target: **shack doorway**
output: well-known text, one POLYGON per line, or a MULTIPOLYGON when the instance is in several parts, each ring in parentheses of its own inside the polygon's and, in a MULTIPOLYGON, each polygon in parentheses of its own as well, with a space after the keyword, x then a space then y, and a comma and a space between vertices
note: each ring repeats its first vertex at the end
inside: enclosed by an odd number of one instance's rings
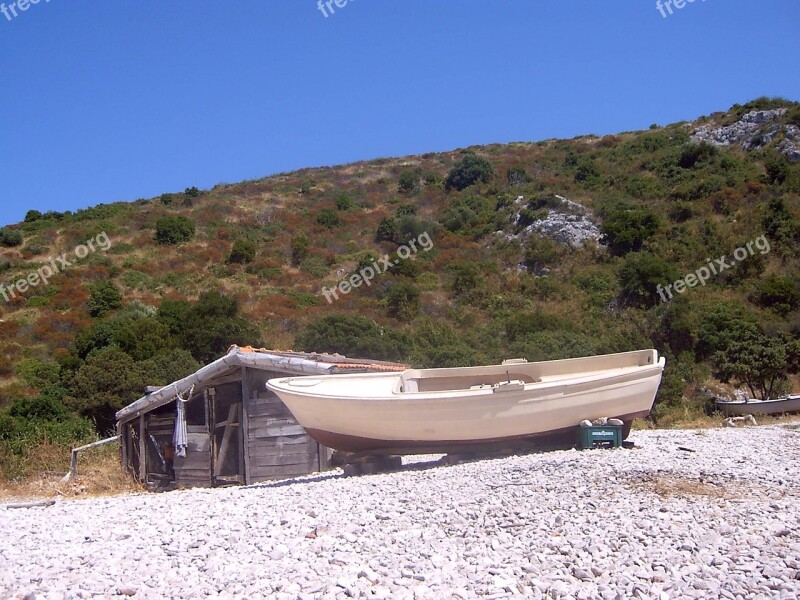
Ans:
POLYGON ((224 387, 217 390, 209 389, 210 418, 212 446, 212 476, 214 485, 226 485, 234 483, 244 483, 242 426, 242 406, 241 395, 220 393, 224 387))

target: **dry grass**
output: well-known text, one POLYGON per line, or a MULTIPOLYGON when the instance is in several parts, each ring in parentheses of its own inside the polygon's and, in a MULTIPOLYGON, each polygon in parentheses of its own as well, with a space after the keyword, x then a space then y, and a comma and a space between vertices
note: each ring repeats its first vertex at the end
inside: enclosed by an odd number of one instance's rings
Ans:
POLYGON ((694 497, 721 498, 732 498, 741 497, 740 493, 723 484, 714 483, 701 479, 684 478, 674 475, 659 474, 651 476, 647 476, 642 480, 630 483, 630 487, 642 489, 655 494, 663 498, 677 497, 681 498, 694 497))
POLYGON ((144 491, 144 487, 136 482, 122 470, 120 466, 117 446, 113 444, 84 452, 79 455, 78 476, 68 482, 61 481, 68 468, 63 459, 63 449, 42 444, 38 449, 34 471, 39 475, 11 481, 0 481, 0 499, 23 498, 41 498, 68 497, 73 498, 103 496, 144 491), (57 456, 54 448, 58 448, 57 456))
MULTIPOLYGON (((680 415, 672 414, 660 420, 657 427, 650 421, 643 419, 634 420, 633 430, 669 429, 712 429, 721 427, 725 418, 721 413, 709 416, 701 412, 686 411, 680 415)), ((800 423, 800 416, 796 415, 755 415, 758 426, 778 425, 800 423)))

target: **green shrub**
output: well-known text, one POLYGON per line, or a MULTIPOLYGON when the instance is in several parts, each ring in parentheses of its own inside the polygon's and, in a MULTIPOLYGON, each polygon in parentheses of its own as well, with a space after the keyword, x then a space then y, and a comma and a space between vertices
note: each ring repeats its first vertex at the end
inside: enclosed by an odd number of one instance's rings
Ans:
POLYGON ((37 210, 34 209, 27 211, 24 220, 27 224, 38 220, 42 218, 42 213, 37 210))
POLYGON ((381 327, 366 317, 332 313, 308 324, 297 337, 296 345, 304 351, 340 353, 349 357, 380 360, 402 360, 409 341, 403 336, 391 329, 381 327))
POLYGON ((397 243, 402 243, 399 241, 400 237, 397 222, 395 218, 385 218, 380 221, 377 229, 375 239, 377 242, 386 241, 397 243))
POLYGON ((25 305, 30 308, 39 308, 47 306, 49 302, 48 298, 38 295, 29 297, 25 305))
POLYGON ((587 185, 594 185, 602 182, 602 171, 595 161, 587 157, 582 157, 577 161, 574 179, 576 182, 583 183, 587 185))
POLYGON ((9 247, 13 247, 21 245, 23 240, 22 232, 18 230, 14 230, 3 227, 4 228, 0 228, 0 246, 9 247))
POLYGON ((314 276, 314 277, 321 278, 326 276, 330 272, 330 268, 323 259, 317 256, 308 256, 300 265, 301 270, 314 276))
POLYGON ((423 319, 413 330, 411 337, 411 358, 415 366, 426 368, 441 368, 462 367, 482 364, 486 364, 486 359, 478 352, 476 344, 465 336, 455 331, 450 325, 445 322, 423 319))
POLYGON ((474 263, 468 262, 451 264, 448 268, 450 275, 449 289, 452 295, 456 297, 468 299, 481 287, 483 282, 480 271, 474 263))
POLYGON ((478 156, 471 152, 465 152, 463 156, 453 167, 450 171, 445 181, 445 188, 449 190, 454 189, 460 191, 468 187, 477 183, 488 183, 493 177, 495 172, 493 167, 487 159, 478 156))
POLYGON ((303 262, 310 252, 311 246, 309 238, 304 235, 292 237, 291 244, 291 260, 293 265, 298 266, 303 262))
POLYGON ((525 251, 523 263, 531 273, 541 274, 544 269, 552 267, 558 263, 565 248, 550 238, 532 236, 529 240, 525 251))
POLYGON ((399 217, 411 215, 416 215, 416 207, 412 204, 401 204, 396 208, 395 212, 395 216, 399 218, 399 217))
POLYGON ((677 223, 682 223, 690 220, 694 215, 694 211, 691 204, 686 202, 675 202, 670 207, 668 213, 670 219, 677 223))
POLYGON ((796 245, 800 238, 800 223, 792 214, 786 206, 784 198, 777 196, 771 199, 768 206, 767 211, 763 219, 763 225, 767 236, 784 250, 796 251, 796 245))
POLYGON ((341 219, 335 210, 328 208, 323 208, 318 212, 316 219, 316 223, 326 228, 331 229, 342 225, 341 219))
POLYGON ((401 193, 410 194, 418 189, 419 175, 417 172, 409 170, 404 170, 400 175, 398 181, 398 189, 401 193))
POLYGON ((176 303, 162 304, 159 310, 159 319, 166 323, 177 338, 180 346, 189 350, 197 361, 206 364, 225 354, 231 344, 256 346, 261 345, 259 332, 250 323, 247 319, 240 315, 238 300, 219 292, 213 291, 202 294, 196 304, 176 303))
POLYGON ((353 199, 347 194, 343 193, 336 197, 335 203, 337 210, 342 211, 347 211, 351 210, 355 207, 355 203, 353 199))
POLYGON ((400 276, 414 279, 418 277, 421 271, 419 264, 416 260, 404 259, 400 259, 395 253, 392 257, 393 265, 387 270, 392 274, 396 276, 400 276))
POLYGON ((774 154, 765 161, 765 168, 768 181, 773 184, 780 185, 785 181, 789 173, 789 163, 786 157, 781 154, 774 154))
POLYGON ((781 315, 785 315, 794 310, 800 307, 800 293, 797 280, 793 277, 774 274, 765 278, 757 284, 754 296, 757 303, 764 307, 769 308, 781 315))
POLYGON ((21 378, 26 384, 35 389, 42 390, 53 386, 59 383, 60 379, 59 372, 59 366, 53 362, 48 362, 35 358, 27 358, 19 361, 16 365, 15 369, 17 376, 21 378))
POLYGON ((247 239, 237 239, 234 243, 230 254, 227 259, 227 263, 243 264, 250 263, 255 259, 257 246, 254 241, 247 239))
POLYGON ((445 228, 451 232, 470 236, 477 239, 486 235, 494 229, 495 216, 494 207, 488 199, 474 194, 465 193, 450 201, 441 214, 439 220, 445 228))
POLYGON ((800 128, 800 105, 795 105, 787 111, 786 116, 787 122, 796 126, 800 128))
POLYGON ((420 291, 415 285, 405 282, 401 282, 390 287, 386 295, 386 299, 389 316, 404 321, 408 321, 414 318, 418 314, 420 306, 420 291))
POLYGON ((660 222, 656 214, 645 208, 633 208, 621 207, 610 213, 605 219, 602 226, 602 242, 608 245, 612 254, 620 256, 641 250, 644 242, 653 237, 660 227, 660 222))
POLYGON ((163 245, 174 245, 190 241, 194 237, 195 231, 195 225, 188 217, 174 215, 161 218, 156 222, 156 226, 155 241, 163 245))
POLYGON ((707 164, 715 159, 719 154, 719 149, 714 145, 706 142, 702 142, 698 144, 690 143, 682 148, 678 160, 678 164, 681 168, 690 169, 707 164))
POLYGON ((597 354, 597 342, 585 335, 574 331, 538 331, 527 336, 520 342, 511 345, 509 349, 514 356, 528 359, 530 361, 556 360, 589 356, 597 354))
POLYGON ((87 302, 87 309, 91 317, 101 317, 107 313, 122 308, 122 298, 121 294, 111 281, 101 281, 90 286, 90 297, 87 302))
POLYGON ((506 178, 508 185, 513 187, 528 184, 531 179, 524 167, 518 166, 507 169, 506 178))
POLYGON ((506 319, 504 327, 506 335, 511 342, 521 341, 530 336, 538 332, 545 331, 569 331, 574 330, 575 326, 574 322, 568 319, 552 315, 546 314, 538 311, 534 312, 520 313, 506 319))
POLYGON ((646 307, 656 306, 661 299, 657 289, 659 285, 663 287, 677 280, 679 275, 675 266, 658 256, 645 252, 630 253, 625 259, 619 273, 619 279, 622 290, 622 300, 627 304, 646 307))

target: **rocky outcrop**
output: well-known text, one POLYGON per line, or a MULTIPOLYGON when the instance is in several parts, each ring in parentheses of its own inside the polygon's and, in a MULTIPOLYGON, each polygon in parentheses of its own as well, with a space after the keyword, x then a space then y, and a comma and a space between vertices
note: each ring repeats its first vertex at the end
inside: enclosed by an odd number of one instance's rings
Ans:
POLYGON ((794 125, 783 125, 777 121, 785 114, 787 109, 782 108, 773 110, 757 111, 752 111, 746 114, 737 122, 731 125, 718 127, 711 125, 704 125, 697 128, 692 135, 692 140, 696 142, 707 142, 719 146, 727 146, 736 145, 746 150, 752 150, 764 147, 775 141, 782 133, 784 139, 775 146, 776 150, 784 154, 792 161, 800 161, 800 128, 794 125))
MULTIPOLYGON (((520 230, 517 234, 507 237, 512 238, 526 238, 535 233, 548 237, 560 243, 576 247, 583 247, 588 240, 600 244, 601 231, 593 220, 594 216, 588 208, 563 196, 555 195, 560 202, 558 207, 550 208, 546 217, 535 221, 520 230)), ((526 207, 525 197, 521 196, 516 199, 515 205, 517 210, 514 221, 515 225, 519 224, 521 216, 520 211, 526 207)))

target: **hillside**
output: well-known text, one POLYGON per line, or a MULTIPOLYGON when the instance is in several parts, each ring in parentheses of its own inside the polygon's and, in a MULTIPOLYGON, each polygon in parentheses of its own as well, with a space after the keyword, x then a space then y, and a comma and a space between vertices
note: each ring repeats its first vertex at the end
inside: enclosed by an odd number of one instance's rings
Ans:
POLYGON ((735 385, 756 396, 789 390, 800 365, 800 219, 800 104, 780 99, 761 99, 690 122, 607 136, 496 145, 283 173, 262 179, 89 208, 72 214, 29 212, 24 222, 0 229, 0 471, 7 477, 45 466, 34 462, 37 444, 67 444, 111 427, 114 411, 139 396, 145 384, 165 384, 222 353, 229 343, 262 344, 271 348, 337 351, 366 358, 401 360, 417 366, 449 366, 489 362, 519 356, 533 360, 656 347, 669 358, 654 417, 665 424, 707 412, 715 394, 728 394, 735 385))

